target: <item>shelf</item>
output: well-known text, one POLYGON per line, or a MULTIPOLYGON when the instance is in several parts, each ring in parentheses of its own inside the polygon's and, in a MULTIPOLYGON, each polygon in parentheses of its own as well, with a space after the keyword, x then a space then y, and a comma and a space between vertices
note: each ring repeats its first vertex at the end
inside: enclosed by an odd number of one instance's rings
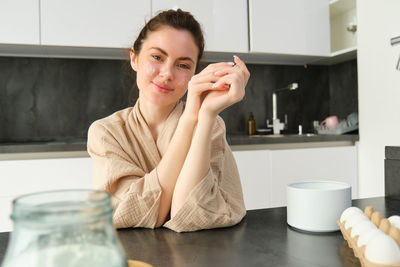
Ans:
POLYGON ((357 47, 352 47, 348 48, 337 51, 331 53, 331 56, 323 59, 312 62, 311 65, 331 65, 343 62, 357 58, 357 47))
POLYGON ((331 53, 331 57, 336 57, 343 56, 351 54, 356 53, 357 49, 357 47, 351 47, 349 48, 348 48, 337 51, 331 53))

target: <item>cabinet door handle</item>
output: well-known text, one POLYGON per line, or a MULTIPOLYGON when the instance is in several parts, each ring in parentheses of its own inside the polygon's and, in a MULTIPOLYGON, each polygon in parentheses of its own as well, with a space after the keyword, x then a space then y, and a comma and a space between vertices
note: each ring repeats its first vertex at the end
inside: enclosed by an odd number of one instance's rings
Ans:
POLYGON ((391 38, 391 44, 392 46, 400 43, 400 36, 395 37, 391 38))
POLYGON ((347 31, 354 33, 357 31, 357 25, 353 23, 351 23, 346 27, 347 31))

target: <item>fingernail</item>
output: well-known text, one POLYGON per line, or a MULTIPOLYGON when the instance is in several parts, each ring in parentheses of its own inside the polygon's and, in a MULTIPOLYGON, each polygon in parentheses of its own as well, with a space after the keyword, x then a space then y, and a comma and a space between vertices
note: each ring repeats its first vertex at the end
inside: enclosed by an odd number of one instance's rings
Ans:
POLYGON ((237 55, 233 55, 233 57, 239 59, 240 61, 240 59, 237 55))
POLYGON ((222 87, 226 88, 230 88, 230 85, 228 84, 226 84, 222 87))
POLYGON ((212 85, 212 88, 216 88, 218 85, 219 84, 215 83, 212 85))
POLYGON ((229 64, 233 66, 237 63, 231 62, 227 62, 227 64, 229 64))
POLYGON ((217 71, 213 74, 216 75, 217 75, 221 73, 221 71, 217 71))

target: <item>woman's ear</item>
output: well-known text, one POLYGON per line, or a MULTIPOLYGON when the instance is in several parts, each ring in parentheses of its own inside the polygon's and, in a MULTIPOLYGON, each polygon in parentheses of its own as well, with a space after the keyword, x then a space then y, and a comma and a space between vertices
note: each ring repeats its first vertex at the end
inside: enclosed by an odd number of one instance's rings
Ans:
POLYGON ((130 52, 130 64, 133 70, 137 72, 137 61, 138 59, 136 55, 132 49, 130 52))

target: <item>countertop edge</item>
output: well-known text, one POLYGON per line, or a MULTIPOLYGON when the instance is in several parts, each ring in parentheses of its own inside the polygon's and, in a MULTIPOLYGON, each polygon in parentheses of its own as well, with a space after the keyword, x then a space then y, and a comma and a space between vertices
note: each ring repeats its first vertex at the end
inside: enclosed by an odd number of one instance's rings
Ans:
MULTIPOLYGON (((359 139, 359 135, 312 135, 314 136, 300 135, 264 136, 232 135, 227 135, 226 139, 232 150, 232 151, 253 150, 269 150, 292 149, 326 147, 343 146, 354 146, 359 139)), ((62 158, 90 157, 86 150, 87 146, 86 141, 82 140, 74 140, 76 141, 58 142, 47 142, 7 144, 0 144, 0 161, 9 160, 43 159, 62 158)))
POLYGON ((331 147, 348 146, 355 146, 357 141, 324 141, 322 142, 315 142, 293 143, 289 143, 267 144, 254 144, 236 145, 232 145, 230 146, 232 151, 236 151, 257 150, 280 150, 291 149, 314 148, 331 147))
MULTIPOLYGON (((86 150, 86 144, 80 148, 74 150, 68 151, 62 151, 62 146, 53 147, 54 151, 47 151, 5 152, 0 152, 0 161, 13 160, 47 159, 66 158, 85 158, 90 156, 86 150), (59 151, 56 151, 58 147, 59 151)), ((278 150, 291 149, 314 148, 330 147, 349 146, 354 146, 357 141, 323 141, 321 142, 306 142, 284 143, 255 144, 250 144, 230 145, 232 151, 266 150, 278 150)))
POLYGON ((68 158, 84 158, 89 157, 89 155, 87 151, 55 151, 51 152, 32 152, 10 153, 0 153, 0 161, 13 160, 22 160, 43 159, 47 159, 68 158))

